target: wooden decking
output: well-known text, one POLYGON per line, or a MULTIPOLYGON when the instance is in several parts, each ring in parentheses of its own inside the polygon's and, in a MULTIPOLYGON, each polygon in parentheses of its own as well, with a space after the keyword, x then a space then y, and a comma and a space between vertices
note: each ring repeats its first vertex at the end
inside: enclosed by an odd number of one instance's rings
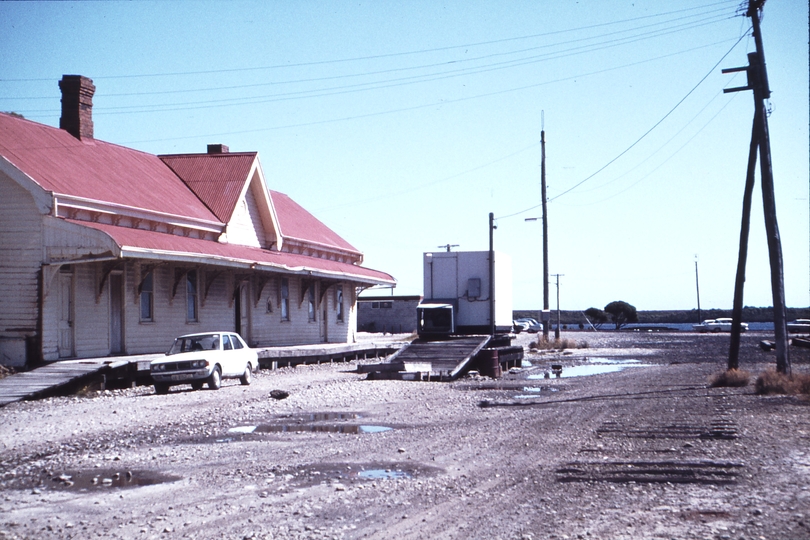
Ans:
MULTIPOLYGON (((128 384, 151 384, 150 367, 151 360, 164 356, 158 353, 144 355, 58 361, 0 379, 0 407, 17 401, 37 399, 70 391, 82 385, 97 381, 103 389, 105 384, 114 380, 128 384)), ((261 368, 267 369, 328 362, 340 362, 389 356, 399 350, 406 342, 381 340, 377 342, 367 341, 356 343, 303 345, 299 346, 257 348, 261 368)))
POLYGON ((105 359, 89 359, 87 360, 72 360, 55 362, 31 371, 19 373, 0 379, 0 406, 4 406, 10 403, 27 399, 35 399, 51 395, 65 387, 91 381, 100 378, 110 371, 128 365, 128 361, 105 359))

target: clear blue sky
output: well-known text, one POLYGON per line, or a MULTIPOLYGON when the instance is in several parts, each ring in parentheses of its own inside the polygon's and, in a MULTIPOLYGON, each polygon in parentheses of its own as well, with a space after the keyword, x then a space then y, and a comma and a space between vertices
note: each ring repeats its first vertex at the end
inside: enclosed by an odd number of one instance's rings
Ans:
MULTIPOLYGON (((488 212, 496 215, 495 246, 512 257, 516 310, 542 306, 540 223, 523 221, 540 215, 540 196, 540 130, 544 125, 546 138, 551 274, 561 274, 561 308, 582 309, 624 299, 640 309, 695 309, 695 257, 699 260, 701 308, 729 308, 732 303, 742 197, 753 111, 752 93, 722 94, 723 87, 744 86, 745 74, 721 75, 721 68, 744 66, 754 45, 738 0, 526 2, 474 1, 281 2, 106 2, 0 2, 0 110, 20 112, 29 119, 57 126, 61 101, 57 82, 63 74, 84 74, 95 82, 94 117, 96 138, 155 153, 204 152, 207 143, 224 143, 233 151, 258 151, 269 187, 288 194, 366 254, 365 265, 392 273, 399 281, 396 294, 421 294, 421 255, 449 242, 467 251, 488 249, 488 212)), ((802 0, 768 0, 762 24, 771 90, 770 129, 779 221, 784 253, 787 305, 810 306, 810 254, 808 96, 808 3, 802 0)), ((744 304, 767 307, 772 301, 758 177, 744 304)))

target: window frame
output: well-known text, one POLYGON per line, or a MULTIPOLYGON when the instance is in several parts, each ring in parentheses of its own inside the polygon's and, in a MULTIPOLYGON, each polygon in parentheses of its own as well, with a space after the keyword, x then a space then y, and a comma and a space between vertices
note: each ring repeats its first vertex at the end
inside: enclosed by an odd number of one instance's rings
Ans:
POLYGON ((313 283, 308 286, 307 292, 308 319, 309 322, 317 322, 317 309, 315 289, 315 284, 313 283))
POLYGON ((197 272, 196 270, 189 270, 186 274, 185 278, 186 286, 186 319, 187 323, 196 323, 200 321, 199 312, 199 282, 197 272))
POLYGON ((345 320, 344 295, 343 297, 343 286, 339 284, 336 287, 335 295, 336 311, 336 320, 339 322, 344 322, 345 320))
POLYGON ((288 278, 281 278, 280 289, 279 293, 280 297, 280 303, 281 321, 290 321, 289 298, 289 282, 288 278))
POLYGON ((139 295, 139 322, 143 323, 148 322, 154 322, 154 286, 155 282, 154 275, 154 271, 149 271, 141 281, 139 295), (145 299, 148 303, 148 316, 144 318, 144 305, 145 299))

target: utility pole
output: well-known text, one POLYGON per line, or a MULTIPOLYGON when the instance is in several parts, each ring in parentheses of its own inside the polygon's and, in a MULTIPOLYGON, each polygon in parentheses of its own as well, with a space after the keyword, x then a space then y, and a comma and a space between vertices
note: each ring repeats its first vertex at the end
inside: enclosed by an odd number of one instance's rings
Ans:
POLYGON ((745 267, 747 255, 748 229, 750 218, 750 200, 749 191, 753 191, 756 151, 759 150, 760 172, 766 233, 768 243, 774 315, 774 336, 776 352, 776 366, 778 373, 791 374, 787 335, 782 250, 776 214, 774 186, 766 107, 764 101, 770 97, 760 24, 760 12, 766 0, 749 0, 748 15, 752 21, 756 52, 748 55, 749 65, 741 68, 724 69, 723 73, 746 71, 748 76, 748 84, 744 87, 724 89, 724 93, 748 90, 753 90, 755 106, 755 111, 749 155, 744 201, 736 282, 731 340, 728 369, 737 369, 739 365, 739 348, 745 267))
POLYGON ((698 258, 695 254, 695 265, 696 287, 697 300, 698 318, 698 323, 702 323, 702 316, 700 304, 699 284, 698 267, 698 258))
POLYGON ((557 307, 556 306, 557 314, 557 325, 555 329, 555 340, 560 340, 560 327, 561 323, 560 306, 560 293, 559 278, 564 274, 553 274, 556 278, 556 285, 557 307))
POLYGON ((493 338, 495 335, 495 316, 494 293, 494 281, 495 275, 494 266, 494 243, 493 232, 496 227, 494 223, 494 214, 490 212, 489 215, 489 304, 490 326, 490 334, 493 338))
MULTIPOLYGON (((548 230, 547 207, 546 175, 545 158, 545 143, 544 120, 544 114, 541 110, 541 197, 542 215, 541 214, 542 225, 543 273, 542 277, 543 289, 543 307, 540 318, 543 326, 543 339, 547 342, 549 338, 550 312, 549 309, 549 272, 548 249, 548 230)), ((537 221, 536 217, 525 218, 525 221, 537 221)))
POLYGON ((548 328, 550 320, 549 313, 549 271, 548 248, 548 230, 547 207, 546 174, 546 166, 544 120, 544 113, 541 111, 541 186, 542 220, 543 250, 543 311, 541 317, 543 325, 543 339, 547 342, 549 338, 549 330, 548 328))

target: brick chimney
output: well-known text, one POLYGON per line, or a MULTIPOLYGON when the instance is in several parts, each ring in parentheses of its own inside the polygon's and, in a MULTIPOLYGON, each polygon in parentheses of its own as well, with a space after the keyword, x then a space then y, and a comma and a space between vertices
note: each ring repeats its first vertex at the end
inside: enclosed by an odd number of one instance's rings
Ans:
POLYGON ((81 140, 93 140, 94 134, 92 115, 92 98, 96 89, 91 79, 78 75, 63 75, 63 79, 59 81, 59 86, 62 92, 62 110, 59 128, 67 131, 75 137, 81 140))
POLYGON ((223 144, 207 144, 207 154, 225 154, 229 153, 229 147, 223 144))

